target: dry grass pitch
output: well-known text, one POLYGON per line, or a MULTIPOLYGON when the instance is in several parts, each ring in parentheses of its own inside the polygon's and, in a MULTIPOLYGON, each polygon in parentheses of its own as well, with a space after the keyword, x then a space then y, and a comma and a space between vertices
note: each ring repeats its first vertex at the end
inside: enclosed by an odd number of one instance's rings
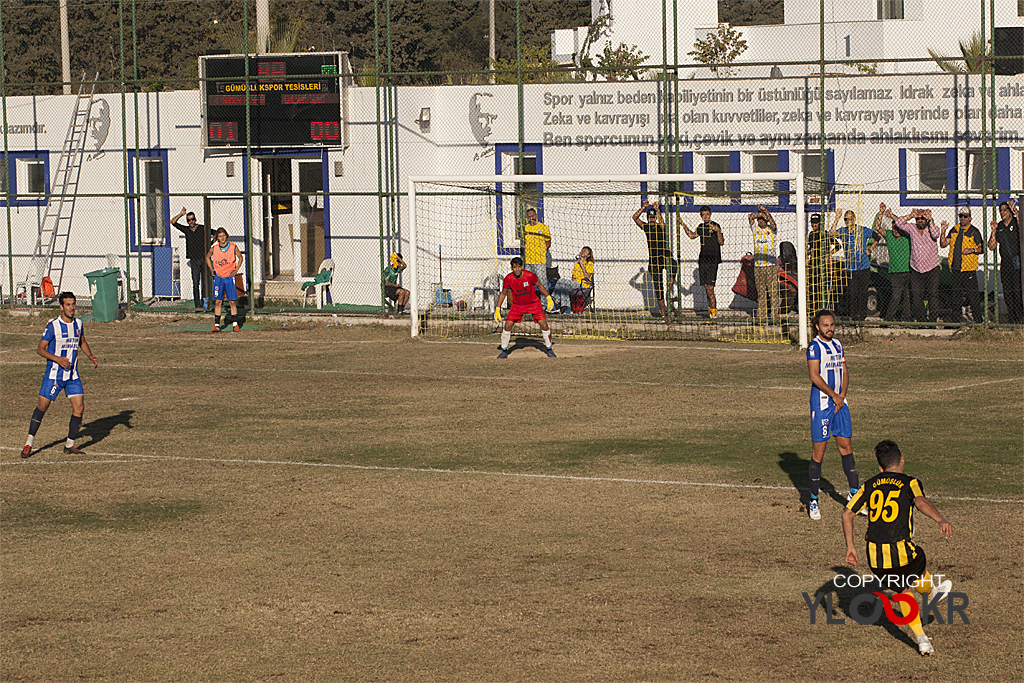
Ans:
MULTIPOLYGON (((986 334, 970 340, 845 340, 850 367, 855 449, 863 479, 876 470, 870 449, 882 437, 898 440, 931 499, 955 526, 952 541, 941 540, 936 524, 920 516, 915 540, 927 550, 930 570, 948 575, 969 600, 970 624, 930 624, 936 655, 920 658, 906 630, 887 623, 860 627, 843 612, 859 589, 838 592, 843 626, 826 624, 823 609, 813 626, 801 593, 821 591, 844 566, 839 494, 824 500, 822 522, 810 522, 803 509, 809 453, 807 364, 797 348, 706 344, 565 341, 553 361, 528 345, 497 362, 496 336, 454 341, 410 340, 405 328, 251 325, 237 335, 211 335, 199 322, 150 320, 85 326, 101 367, 83 371, 87 399, 80 458, 61 453, 71 408, 63 397, 50 408, 30 459, 19 458, 44 363, 34 352, 45 320, 4 317, 0 345, 0 533, 0 663, 2 680, 324 680, 443 681, 563 680, 1019 680, 1023 678, 1024 372, 1021 334, 986 334)), ((823 467, 828 485, 843 490, 846 483, 833 445, 823 467)))

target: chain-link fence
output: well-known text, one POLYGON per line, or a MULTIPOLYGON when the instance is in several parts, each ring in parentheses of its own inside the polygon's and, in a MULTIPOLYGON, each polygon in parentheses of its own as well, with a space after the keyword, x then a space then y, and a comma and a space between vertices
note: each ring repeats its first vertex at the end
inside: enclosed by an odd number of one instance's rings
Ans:
MULTIPOLYGON (((90 295, 86 273, 116 267, 122 304, 191 310, 209 305, 208 230, 224 227, 242 253, 243 307, 258 312, 307 308, 380 316, 398 313, 382 278, 393 252, 411 256, 407 194, 409 176, 537 175, 537 183, 510 183, 498 193, 543 198, 545 175, 803 172, 806 215, 821 214, 807 229, 810 309, 828 304, 850 319, 902 323, 1021 322, 1021 243, 1012 200, 1024 192, 1024 81, 1021 6, 888 0, 821 12, 818 3, 792 3, 775 23, 717 25, 724 9, 713 3, 696 12, 658 3, 659 16, 634 19, 630 7, 595 7, 590 27, 557 26, 549 45, 523 41, 524 27, 539 3, 502 4, 504 47, 486 69, 462 52, 429 68, 403 66, 402 49, 428 38, 406 3, 367 3, 361 10, 374 31, 355 45, 344 28, 326 18, 300 35, 321 35, 311 52, 293 39, 282 52, 243 58, 212 54, 181 70, 151 59, 163 42, 183 40, 181 22, 152 18, 156 4, 110 3, 90 40, 108 56, 91 74, 61 82, 56 19, 29 41, 21 34, 36 5, 4 1, 3 100, 6 252, 0 262, 0 284, 5 305, 44 305, 60 289, 90 295)), ((623 297, 613 307, 645 310, 668 320, 657 336, 694 334, 711 309, 756 319, 757 303, 737 287, 758 232, 748 216, 762 210, 793 219, 796 189, 778 180, 740 191, 738 181, 703 181, 639 189, 637 199, 664 206, 679 272, 665 313, 650 305, 648 292, 627 282, 644 274, 644 262, 602 263, 595 253, 596 273, 621 273, 623 297), (689 240, 675 226, 701 224, 700 207, 710 207, 724 239, 715 283, 702 282, 703 239, 689 240)), ((585 205, 573 221, 571 239, 553 223, 545 265, 571 272, 582 245, 644 238, 631 216, 588 218, 585 205)), ((246 52, 261 40, 252 4, 165 3, 238 26, 232 39, 246 52)), ((499 248, 499 270, 451 298, 472 308, 477 291, 507 272, 507 252, 522 247, 523 230, 513 230, 499 248)), ((784 287, 788 262, 772 247, 784 287)), ((429 244, 418 257, 445 260, 429 244)), ((465 22, 486 30, 477 13, 465 22)))

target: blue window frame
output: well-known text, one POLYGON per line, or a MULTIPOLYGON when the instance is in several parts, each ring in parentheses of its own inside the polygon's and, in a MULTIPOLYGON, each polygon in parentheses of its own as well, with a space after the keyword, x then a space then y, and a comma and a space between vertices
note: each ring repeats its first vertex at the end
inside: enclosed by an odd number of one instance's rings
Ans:
MULTIPOLYGON (((153 252, 153 248, 169 244, 170 236, 169 218, 170 210, 168 191, 168 152, 164 149, 139 150, 138 157, 139 164, 138 175, 141 182, 140 197, 131 199, 129 217, 130 247, 131 251, 153 252), (142 225, 138 226, 140 200, 142 204, 142 225), (141 241, 139 227, 143 230, 141 241)), ((130 172, 128 185, 130 194, 135 194, 136 172, 136 157, 135 150, 128 150, 130 172)))
MULTIPOLYGON (((754 204, 734 204, 727 195, 720 198, 712 196, 695 197, 688 194, 683 195, 679 210, 690 212, 694 211, 696 206, 707 204, 716 212, 733 213, 748 213, 758 206, 754 204)), ((641 152, 639 158, 640 173, 676 172, 672 160, 675 155, 658 153, 641 152)), ((779 181, 779 193, 775 202, 764 206, 774 211, 795 211, 795 207, 788 193, 790 189, 790 181, 779 181)), ((739 172, 741 168, 741 152, 737 150, 719 152, 713 156, 728 157, 728 172, 739 172)), ((694 173, 694 152, 679 152, 679 173, 694 173)), ((786 172, 790 170, 790 151, 778 151, 778 172, 786 172)), ((830 189, 834 184, 834 167, 832 150, 827 150, 828 185, 830 189)), ((694 182, 684 181, 678 191, 682 193, 694 193, 694 182)), ((740 181, 729 181, 728 192, 740 192, 740 181)), ((647 183, 641 183, 642 198, 646 199, 649 191, 647 183)), ((675 188, 670 188, 669 193, 676 192, 675 188)), ((671 206, 666 210, 673 211, 671 206)))
MULTIPOLYGON (((502 183, 497 183, 496 188, 498 193, 496 197, 496 253, 500 256, 511 256, 520 255, 520 249, 519 245, 505 246, 504 225, 505 217, 504 196, 502 192, 502 183)), ((543 184, 539 179, 543 174, 543 146, 539 144, 523 144, 523 155, 535 159, 535 172, 538 177, 536 185, 536 191, 538 195, 537 207, 538 221, 544 223, 543 184)), ((516 142, 515 143, 495 144, 495 175, 502 175, 502 160, 505 155, 519 155, 519 146, 516 142)))
MULTIPOLYGON (((32 151, 9 151, 7 165, 12 205, 16 207, 47 206, 50 189, 49 150, 34 150, 32 151), (41 163, 42 182, 41 193, 32 192, 30 185, 31 179, 26 175, 29 171, 29 165, 41 163)), ((0 206, 6 206, 6 195, 0 194, 0 206)))
MULTIPOLYGON (((981 149, 959 149, 951 147, 922 152, 905 148, 899 149, 900 206, 948 207, 958 205, 958 191, 972 191, 971 180, 967 174, 972 172, 972 166, 966 156, 962 165, 958 156, 962 153, 966 155, 981 154, 981 149), (914 183, 907 178, 919 178, 922 172, 919 155, 945 153, 945 183, 946 193, 942 195, 920 196, 915 197, 915 191, 909 187, 914 183), (962 167, 965 171, 962 180, 958 171, 962 167)), ((1007 191, 1010 186, 1010 148, 1000 146, 996 151, 996 180, 999 190, 998 201, 1004 201, 1010 197, 1007 191)))

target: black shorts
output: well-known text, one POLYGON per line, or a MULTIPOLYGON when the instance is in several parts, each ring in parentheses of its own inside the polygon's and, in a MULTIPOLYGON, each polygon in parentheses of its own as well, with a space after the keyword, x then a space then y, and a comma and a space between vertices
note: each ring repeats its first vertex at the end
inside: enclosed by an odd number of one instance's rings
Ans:
POLYGON ((384 283, 384 289, 386 297, 396 302, 398 298, 399 289, 398 285, 389 283, 384 283))
POLYGON ((873 574, 883 580, 884 587, 899 592, 906 590, 919 580, 926 572, 926 556, 924 550, 918 545, 916 557, 904 566, 890 569, 870 568, 873 574))
POLYGON ((717 283, 718 266, 718 262, 708 261, 698 261, 698 271, 700 284, 704 286, 713 286, 717 283))

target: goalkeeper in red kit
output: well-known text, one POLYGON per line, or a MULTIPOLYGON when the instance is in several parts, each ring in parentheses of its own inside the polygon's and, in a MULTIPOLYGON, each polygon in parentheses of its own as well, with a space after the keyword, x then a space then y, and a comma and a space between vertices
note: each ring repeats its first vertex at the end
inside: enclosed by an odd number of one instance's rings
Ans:
POLYGON ((551 344, 550 332, 545 313, 535 288, 545 297, 548 311, 554 310, 554 302, 544 284, 540 283, 537 277, 533 272, 525 270, 523 261, 519 256, 511 259, 512 272, 505 277, 502 290, 495 308, 495 320, 501 324, 501 307, 507 296, 511 301, 510 309, 504 323, 501 339, 501 351, 496 358, 503 359, 509 356, 508 346, 514 325, 522 319, 523 315, 529 313, 538 324, 542 332, 546 355, 552 358, 556 357, 551 344))

